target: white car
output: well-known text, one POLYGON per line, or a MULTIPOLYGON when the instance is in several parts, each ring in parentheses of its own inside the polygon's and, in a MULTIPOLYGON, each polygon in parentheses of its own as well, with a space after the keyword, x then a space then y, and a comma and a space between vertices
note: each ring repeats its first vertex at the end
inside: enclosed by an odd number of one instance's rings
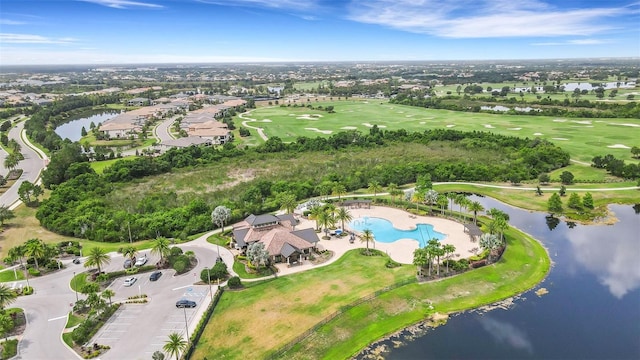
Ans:
POLYGON ((148 260, 146 254, 137 259, 135 263, 135 266, 142 266, 146 264, 148 260))
POLYGON ((129 287, 133 285, 136 282, 137 278, 135 277, 129 277, 124 280, 124 286, 129 287))

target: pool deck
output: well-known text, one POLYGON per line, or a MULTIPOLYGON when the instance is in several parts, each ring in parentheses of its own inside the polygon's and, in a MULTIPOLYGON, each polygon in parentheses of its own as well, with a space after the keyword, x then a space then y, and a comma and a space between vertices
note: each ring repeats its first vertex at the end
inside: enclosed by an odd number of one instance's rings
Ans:
MULTIPOLYGON (((384 218, 390 221, 397 229, 408 230, 415 229, 417 224, 432 224, 435 230, 447 236, 441 243, 454 245, 456 249, 453 259, 466 258, 472 256, 472 249, 480 247, 477 242, 472 242, 468 234, 464 232, 464 227, 461 223, 438 217, 416 216, 399 209, 372 205, 370 209, 348 209, 354 220, 366 216, 384 218)), ((328 261, 319 265, 313 265, 307 261, 300 265, 289 267, 285 264, 277 264, 279 275, 283 275, 311 269, 315 267, 325 266, 337 260, 349 250, 366 247, 366 243, 362 242, 357 237, 354 243, 349 243, 349 236, 341 237, 332 236, 330 240, 322 239, 323 233, 317 234, 321 239, 318 245, 319 248, 332 251, 335 255, 328 261)), ((391 243, 373 242, 368 243, 370 247, 386 252, 394 261, 404 264, 412 264, 414 251, 419 245, 417 241, 412 239, 401 239, 391 243)), ((315 221, 306 219, 301 217, 297 229, 310 228, 315 228, 315 221)), ((350 227, 345 223, 346 230, 351 231, 350 227)), ((339 228, 341 223, 336 224, 339 228)))

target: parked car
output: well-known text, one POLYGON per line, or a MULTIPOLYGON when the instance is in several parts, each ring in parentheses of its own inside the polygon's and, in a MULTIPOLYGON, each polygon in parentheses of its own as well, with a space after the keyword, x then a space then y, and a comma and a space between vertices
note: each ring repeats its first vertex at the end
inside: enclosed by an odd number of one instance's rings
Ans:
POLYGON ((133 285, 137 280, 137 278, 135 277, 129 277, 124 280, 124 286, 129 287, 133 285))
POLYGON ((179 308, 194 308, 197 306, 196 302, 189 300, 185 299, 181 299, 176 302, 176 307, 179 308))
POLYGON ((138 258, 135 263, 135 266, 142 266, 146 264, 148 260, 147 256, 146 254, 141 257, 138 258))
POLYGON ((123 265, 125 269, 131 268, 136 261, 136 260, 135 256, 133 259, 129 258, 126 259, 123 265))
POLYGON ((75 264, 79 264, 81 263, 81 259, 80 257, 76 257, 75 259, 74 257, 73 263, 75 264))
POLYGON ((150 281, 155 281, 159 279, 162 275, 162 272, 160 271, 154 271, 150 276, 150 281))

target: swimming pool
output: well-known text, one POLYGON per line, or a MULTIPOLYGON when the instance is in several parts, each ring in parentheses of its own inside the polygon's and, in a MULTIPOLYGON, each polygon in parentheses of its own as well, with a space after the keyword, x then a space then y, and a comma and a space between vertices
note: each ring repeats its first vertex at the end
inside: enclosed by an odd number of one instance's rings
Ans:
POLYGON ((372 217, 364 217, 352 220, 349 224, 352 229, 358 232, 362 232, 366 229, 370 229, 373 233, 376 242, 390 243, 400 239, 412 239, 417 240, 421 247, 425 246, 428 241, 433 238, 440 240, 446 239, 446 235, 438 232, 433 229, 433 225, 429 224, 417 224, 416 229, 410 230, 401 230, 394 228, 392 223, 388 220, 382 218, 372 217))

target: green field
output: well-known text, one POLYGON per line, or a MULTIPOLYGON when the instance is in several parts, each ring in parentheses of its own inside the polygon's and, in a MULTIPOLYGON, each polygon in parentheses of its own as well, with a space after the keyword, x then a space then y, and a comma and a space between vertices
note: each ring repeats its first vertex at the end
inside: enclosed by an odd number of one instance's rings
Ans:
MULTIPOLYGON (((603 119, 557 118, 545 116, 487 114, 430 109, 391 104, 378 100, 365 101, 349 100, 328 102, 309 102, 313 107, 332 105, 335 109, 335 113, 301 107, 266 107, 253 110, 247 117, 257 119, 247 125, 262 127, 268 137, 277 136, 286 142, 293 141, 300 136, 328 136, 333 133, 353 129, 366 133, 374 123, 380 128, 393 130, 404 129, 410 132, 436 128, 448 128, 465 131, 489 131, 505 135, 534 138, 538 137, 550 140, 570 152, 572 159, 589 163, 594 156, 611 154, 626 161, 632 161, 630 150, 624 147, 640 146, 640 119, 603 119)), ((254 129, 251 137, 258 137, 254 129)))

